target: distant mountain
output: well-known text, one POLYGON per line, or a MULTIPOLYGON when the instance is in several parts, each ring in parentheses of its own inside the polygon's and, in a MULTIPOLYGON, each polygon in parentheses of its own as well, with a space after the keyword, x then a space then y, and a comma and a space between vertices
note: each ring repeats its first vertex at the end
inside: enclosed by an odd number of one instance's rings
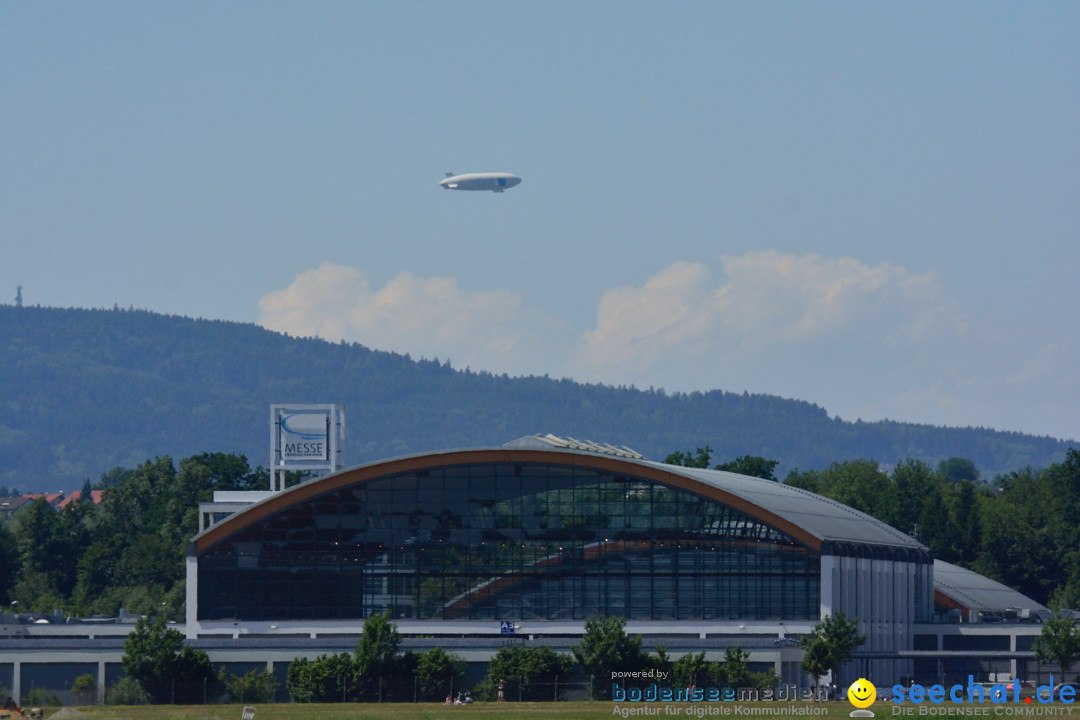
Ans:
POLYGON ((1063 460, 1069 444, 1052 438, 978 428, 948 428, 893 422, 848 422, 830 418, 824 409, 811 403, 772 396, 716 391, 684 394, 585 384, 545 377, 514 377, 453 369, 446 363, 373 350, 359 345, 289 337, 254 325, 166 316, 145 311, 62 309, 0 306, 0 484, 23 490, 74 490, 115 466, 130 467, 165 454, 177 459, 205 452, 245 453, 252 465, 269 465, 271 403, 336 403, 346 406, 346 463, 350 465, 411 453, 452 448, 499 445, 527 434, 551 433, 630 447, 654 460, 709 444, 715 463, 753 454, 780 461, 779 476, 791 469, 819 469, 835 461, 866 457, 888 465, 909 457, 933 464, 952 456, 972 459, 985 476, 1030 466, 1038 468, 1063 460))

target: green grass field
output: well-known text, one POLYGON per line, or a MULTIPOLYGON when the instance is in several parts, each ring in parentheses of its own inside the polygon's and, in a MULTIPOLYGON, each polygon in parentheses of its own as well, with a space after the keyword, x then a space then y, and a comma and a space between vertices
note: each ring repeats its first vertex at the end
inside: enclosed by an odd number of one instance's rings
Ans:
MULTIPOLYGON (((753 720, 816 718, 820 720, 847 720, 851 704, 838 702, 813 703, 813 707, 826 710, 827 714, 801 715, 739 714, 735 708, 776 708, 793 705, 807 706, 801 703, 640 703, 587 702, 534 703, 480 703, 464 706, 450 706, 443 704, 301 704, 297 703, 256 705, 255 720, 518 720, 605 720, 624 717, 617 710, 650 709, 650 714, 628 714, 627 718, 651 718, 677 720, 741 720, 748 717, 753 720), (709 712, 709 708, 716 708, 716 713, 709 712)), ((45 717, 60 720, 114 719, 119 720, 240 720, 244 705, 199 705, 195 706, 118 706, 63 708, 52 710, 45 717)), ((888 710, 879 705, 876 709, 879 718, 889 717, 888 710)))

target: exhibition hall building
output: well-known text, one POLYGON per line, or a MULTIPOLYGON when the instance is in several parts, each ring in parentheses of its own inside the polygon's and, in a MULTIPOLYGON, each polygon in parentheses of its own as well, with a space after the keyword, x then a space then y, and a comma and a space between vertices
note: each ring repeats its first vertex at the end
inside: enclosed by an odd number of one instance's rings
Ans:
MULTIPOLYGON (((782 483, 720 471, 651 462, 629 449, 537 434, 498 447, 430 452, 343 469, 286 489, 260 493, 221 493, 200 508, 200 531, 187 549, 185 621, 177 624, 190 645, 207 651, 212 661, 238 671, 267 668, 283 679, 290 660, 355 649, 366 617, 389 612, 408 649, 445 648, 468 661, 474 679, 498 649, 508 644, 545 645, 566 653, 580 641, 589 618, 615 616, 650 649, 662 646, 673 659, 691 651, 716 660, 731 646, 749 650, 752 670, 772 668, 784 683, 808 687, 799 642, 823 617, 840 613, 856 620, 867 640, 833 683, 843 687, 862 675, 882 686, 906 681, 939 682, 975 675, 980 682, 1042 673, 1030 649, 1047 609, 1005 586, 934 558, 920 542, 848 506, 782 483)), ((74 673, 92 671, 104 685, 121 674, 122 638, 132 628, 45 623, 0 642, 0 679, 9 689, 62 684, 74 673)))

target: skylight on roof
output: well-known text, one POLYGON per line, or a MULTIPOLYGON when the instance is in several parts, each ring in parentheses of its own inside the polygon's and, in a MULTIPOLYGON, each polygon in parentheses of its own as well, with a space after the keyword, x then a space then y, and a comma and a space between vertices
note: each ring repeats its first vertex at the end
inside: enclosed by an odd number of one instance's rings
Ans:
POLYGON ((609 444, 578 440, 574 438, 557 436, 549 433, 527 436, 506 444, 507 447, 527 447, 538 448, 545 445, 550 447, 584 451, 618 457, 637 459, 644 459, 643 455, 625 446, 616 446, 609 444))

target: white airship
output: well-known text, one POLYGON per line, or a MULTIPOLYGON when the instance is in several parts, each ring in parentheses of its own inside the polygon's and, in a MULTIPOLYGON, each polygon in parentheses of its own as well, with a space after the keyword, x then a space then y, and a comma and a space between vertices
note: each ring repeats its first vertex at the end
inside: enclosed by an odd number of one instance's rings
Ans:
POLYGON ((446 189, 463 190, 502 192, 521 183, 521 178, 510 173, 475 173, 456 175, 447 171, 446 179, 438 183, 446 189))

